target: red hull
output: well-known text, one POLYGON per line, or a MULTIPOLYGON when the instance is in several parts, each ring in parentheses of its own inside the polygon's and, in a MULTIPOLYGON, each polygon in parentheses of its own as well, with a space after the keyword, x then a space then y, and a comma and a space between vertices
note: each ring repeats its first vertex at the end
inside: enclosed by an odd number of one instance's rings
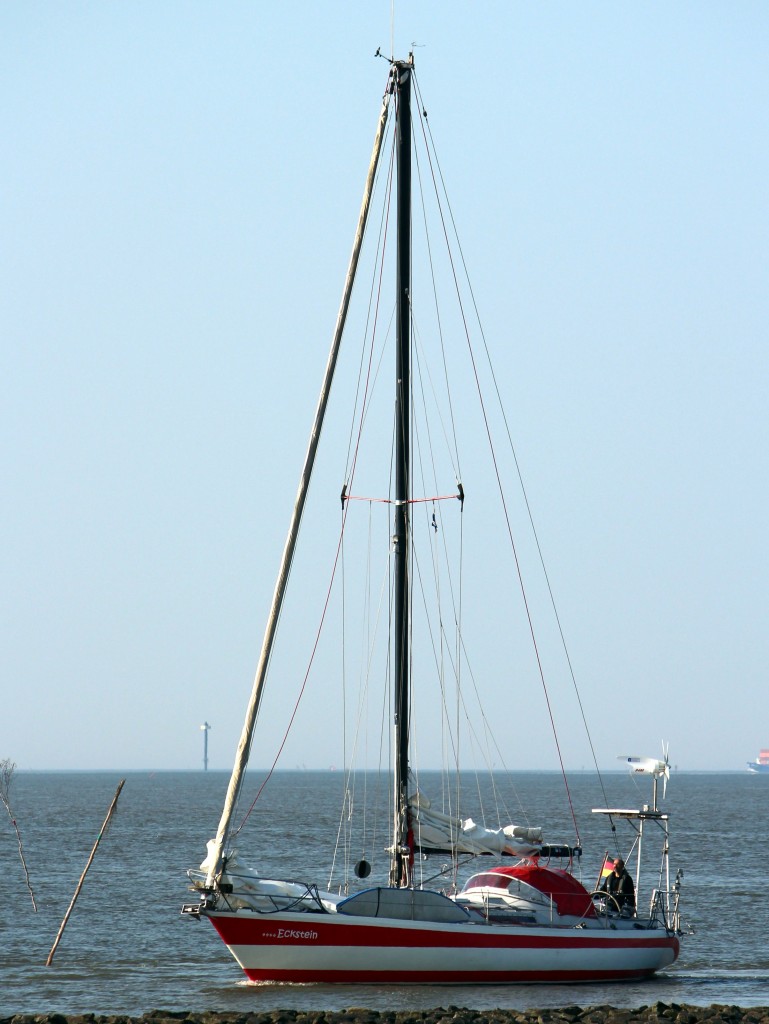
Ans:
POLYGON ((444 926, 378 921, 287 915, 213 914, 212 922, 250 980, 262 982, 321 983, 476 984, 586 982, 642 979, 671 964, 678 956, 679 940, 664 931, 520 927, 444 926))

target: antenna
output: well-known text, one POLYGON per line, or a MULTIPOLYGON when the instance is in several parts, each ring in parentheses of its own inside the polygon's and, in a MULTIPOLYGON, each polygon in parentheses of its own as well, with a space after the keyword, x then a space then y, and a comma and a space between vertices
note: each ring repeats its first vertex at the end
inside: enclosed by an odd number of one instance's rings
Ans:
POLYGON ((206 720, 199 728, 204 732, 204 748, 203 761, 204 771, 208 771, 208 731, 212 728, 206 720))

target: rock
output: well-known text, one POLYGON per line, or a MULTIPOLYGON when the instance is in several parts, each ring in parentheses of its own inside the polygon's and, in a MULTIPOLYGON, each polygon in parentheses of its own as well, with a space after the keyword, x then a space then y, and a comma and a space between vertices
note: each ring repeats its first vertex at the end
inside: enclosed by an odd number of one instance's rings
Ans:
POLYGON ((696 1006, 684 1004, 658 1002, 652 1006, 642 1006, 636 1009, 620 1009, 605 1005, 584 1007, 573 1005, 558 1008, 521 1010, 503 1009, 480 1011, 455 1006, 419 1011, 378 1011, 360 1007, 351 1007, 341 1011, 300 1011, 285 1009, 254 1013, 232 1012, 151 1010, 141 1017, 131 1018, 122 1015, 98 1016, 91 1014, 74 1014, 69 1016, 56 1012, 45 1014, 19 1014, 0 1018, 0 1024, 769 1024, 769 1006, 743 1008, 733 1005, 696 1006))

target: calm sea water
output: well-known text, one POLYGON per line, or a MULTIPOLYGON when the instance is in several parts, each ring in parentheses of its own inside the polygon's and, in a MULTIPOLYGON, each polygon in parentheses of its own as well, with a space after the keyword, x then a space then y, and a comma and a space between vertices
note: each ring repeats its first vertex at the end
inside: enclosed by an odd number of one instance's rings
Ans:
MULTIPOLYGON (((260 1011, 282 1008, 335 1010, 355 1006, 383 1009, 429 1008, 451 1004, 478 1008, 520 1008, 603 1003, 634 1008, 654 1001, 769 1005, 769 901, 766 872, 769 843, 769 776, 674 773, 665 805, 672 815, 672 866, 684 868, 685 920, 695 928, 675 966, 649 982, 611 985, 486 987, 386 987, 249 985, 209 923, 180 918, 180 905, 189 898, 185 869, 199 865, 217 823, 228 776, 224 773, 128 773, 114 822, 101 843, 51 967, 43 966, 121 777, 110 773, 15 773, 11 795, 39 908, 35 915, 24 881, 15 836, 4 810, 0 844, 4 899, 0 911, 0 1015, 51 1011, 138 1015, 151 1009, 260 1011)), ((307 866, 321 864, 328 834, 335 834, 342 780, 339 772, 281 772, 258 805, 257 823, 266 839, 260 862, 263 870, 285 877, 326 881, 307 866)), ((573 839, 563 808, 563 783, 558 775, 520 773, 512 781, 534 824, 543 824, 550 841, 573 839)), ((604 822, 589 809, 606 804, 593 776, 577 774, 569 780, 585 849, 585 873, 591 875, 607 845, 604 822)), ((646 799, 630 776, 610 775, 606 779, 613 806, 635 806, 646 799)))

